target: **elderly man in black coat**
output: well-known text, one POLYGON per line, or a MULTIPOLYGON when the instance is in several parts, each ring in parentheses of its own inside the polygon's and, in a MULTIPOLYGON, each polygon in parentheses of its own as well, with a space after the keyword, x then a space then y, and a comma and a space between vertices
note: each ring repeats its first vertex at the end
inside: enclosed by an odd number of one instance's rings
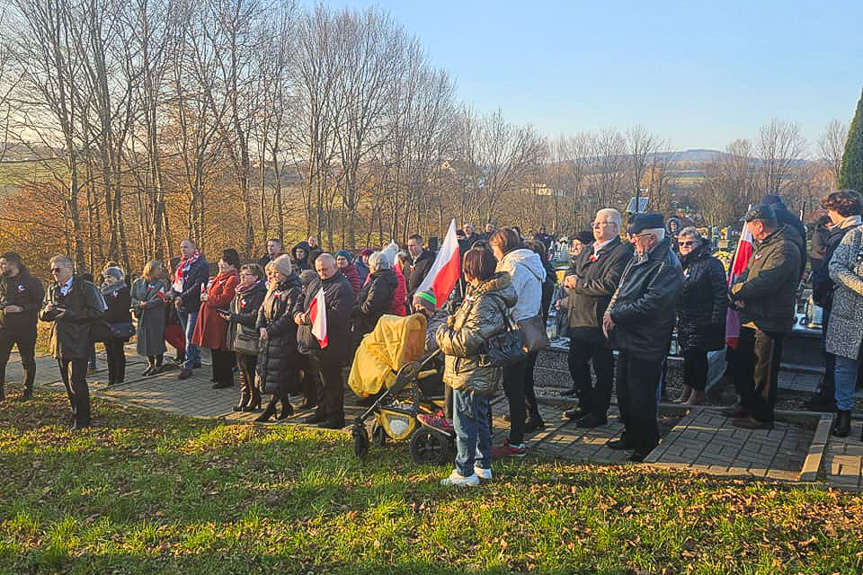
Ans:
POLYGON ((58 361, 61 377, 67 392, 74 417, 73 429, 83 429, 91 425, 89 390, 86 380, 87 364, 92 343, 91 334, 92 323, 103 316, 107 306, 99 290, 94 284, 74 275, 72 260, 66 256, 55 256, 50 262, 54 282, 49 287, 43 307, 40 313, 40 320, 51 323, 50 338, 50 350, 53 357, 58 361))
POLYGON ((676 304, 684 283, 681 266, 666 237, 662 214, 647 213, 636 216, 629 230, 636 253, 624 271, 620 283, 603 318, 603 330, 619 353, 616 375, 617 395, 621 418, 625 428, 621 438, 607 443, 612 449, 634 449, 629 460, 641 462, 659 442, 657 419, 657 391, 662 371, 662 362, 669 349, 675 318, 676 304))

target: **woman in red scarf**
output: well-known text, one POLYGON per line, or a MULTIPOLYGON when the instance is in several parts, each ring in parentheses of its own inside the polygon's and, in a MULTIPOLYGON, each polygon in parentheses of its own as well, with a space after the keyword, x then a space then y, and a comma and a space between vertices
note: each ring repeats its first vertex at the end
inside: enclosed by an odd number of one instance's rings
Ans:
POLYGON ((239 282, 238 269, 240 265, 239 256, 235 249, 225 249, 218 263, 220 273, 208 282, 206 292, 201 294, 201 306, 193 334, 192 343, 211 350, 213 389, 233 387, 233 368, 236 362, 234 354, 229 348, 227 342, 228 322, 219 314, 218 310, 225 310, 229 308, 239 282))

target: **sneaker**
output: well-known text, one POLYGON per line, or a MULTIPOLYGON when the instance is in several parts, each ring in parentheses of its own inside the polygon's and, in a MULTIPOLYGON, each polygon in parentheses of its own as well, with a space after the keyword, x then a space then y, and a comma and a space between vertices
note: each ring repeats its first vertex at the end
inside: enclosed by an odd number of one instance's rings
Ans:
POLYGON ((563 412, 563 418, 570 420, 577 420, 586 416, 589 413, 582 408, 579 407, 571 410, 567 410, 563 412))
POLYGON ((193 375, 193 371, 192 370, 187 368, 182 368, 178 376, 178 379, 183 380, 187 379, 193 375))
POLYGON ((449 477, 441 480, 439 484, 446 486, 477 486, 479 483, 479 479, 475 473, 467 477, 461 475, 457 470, 453 470, 449 477))
POLYGON ((417 418, 420 423, 426 426, 437 430, 447 434, 454 434, 454 428, 452 423, 448 421, 442 412, 438 412, 436 415, 426 414, 421 414, 417 415, 417 418))
POLYGON ((505 440, 503 445, 500 447, 492 450, 492 457, 516 457, 521 458, 526 456, 527 452, 527 448, 524 443, 515 445, 511 445, 508 440, 505 440))
POLYGON ((492 473, 492 469, 488 467, 488 469, 475 466, 474 469, 475 475, 481 480, 490 480, 493 478, 492 473))

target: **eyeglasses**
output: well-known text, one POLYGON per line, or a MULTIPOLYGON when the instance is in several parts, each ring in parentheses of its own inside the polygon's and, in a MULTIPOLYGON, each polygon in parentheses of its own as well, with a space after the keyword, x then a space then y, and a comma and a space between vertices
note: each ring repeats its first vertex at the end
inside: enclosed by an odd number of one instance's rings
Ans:
POLYGON ((692 241, 679 241, 678 244, 681 247, 687 247, 694 246, 696 242, 692 241))
POLYGON ((61 272, 63 268, 52 268, 51 271, 53 273, 57 273, 61 272))

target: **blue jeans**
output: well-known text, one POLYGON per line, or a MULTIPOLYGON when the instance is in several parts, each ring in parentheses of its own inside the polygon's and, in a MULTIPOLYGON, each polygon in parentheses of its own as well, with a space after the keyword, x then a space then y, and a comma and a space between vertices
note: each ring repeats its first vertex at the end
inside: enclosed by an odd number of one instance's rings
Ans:
POLYGON ((200 348, 190 342, 192 338, 198 315, 198 311, 192 312, 178 311, 177 313, 185 334, 186 350, 185 359, 183 367, 187 369, 192 369, 196 364, 200 364, 201 358, 200 348))
POLYGON ((457 437, 457 455, 455 460, 456 468, 462 476, 467 477, 474 474, 474 466, 490 470, 492 445, 490 423, 490 404, 489 397, 466 391, 455 390, 453 394, 454 402, 454 426, 457 437))
POLYGON ((856 386, 860 356, 856 361, 842 356, 835 355, 835 370, 834 374, 835 392, 835 397, 837 405, 837 409, 841 411, 852 411, 854 406, 854 397, 856 386))

